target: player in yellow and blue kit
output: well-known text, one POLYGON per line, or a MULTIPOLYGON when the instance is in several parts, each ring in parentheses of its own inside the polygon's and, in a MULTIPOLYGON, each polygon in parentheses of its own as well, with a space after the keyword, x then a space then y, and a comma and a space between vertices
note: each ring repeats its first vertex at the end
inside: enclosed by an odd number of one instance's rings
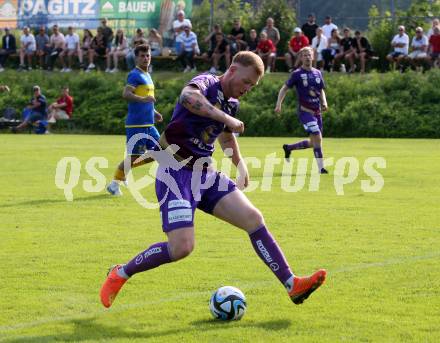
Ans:
MULTIPOLYGON (((136 167, 152 161, 147 159, 139 162, 134 161, 148 150, 154 149, 160 136, 154 125, 155 121, 162 122, 162 115, 154 109, 155 100, 154 91, 154 85, 148 70, 151 59, 150 46, 145 44, 136 47, 135 51, 136 63, 136 67, 129 73, 126 85, 123 92, 123 98, 129 102, 128 107, 128 114, 126 120, 127 154, 127 158, 130 162, 130 167, 136 167), (148 135, 148 138, 135 139, 137 134, 141 134, 148 135)), ((120 186, 121 182, 126 182, 126 178, 124 170, 124 160, 118 166, 115 172, 114 178, 107 188, 108 192, 113 195, 121 195, 120 186)))

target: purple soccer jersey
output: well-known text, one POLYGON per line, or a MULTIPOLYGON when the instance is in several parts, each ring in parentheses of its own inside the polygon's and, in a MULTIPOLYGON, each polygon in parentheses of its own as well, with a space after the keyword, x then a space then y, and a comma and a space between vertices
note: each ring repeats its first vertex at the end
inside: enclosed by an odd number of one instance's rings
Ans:
POLYGON ((299 68, 293 72, 288 80, 287 79, 286 85, 289 89, 295 87, 297 92, 298 98, 299 109, 301 110, 305 109, 314 113, 315 114, 321 114, 320 101, 320 96, 322 91, 325 87, 324 81, 321 72, 317 69, 313 68, 309 71, 302 68, 299 68))
MULTIPOLYGON (((179 103, 175 107, 171 121, 164 132, 166 140, 170 144, 177 144, 181 149, 176 153, 183 158, 193 157, 189 164, 192 165, 194 161, 201 157, 211 157, 214 151, 214 144, 216 139, 225 129, 225 125, 220 122, 194 114, 179 103)), ((211 74, 201 74, 192 79, 187 85, 197 87, 208 100, 213 105, 230 115, 235 117, 239 106, 239 100, 232 98, 226 100, 218 77, 211 74)))

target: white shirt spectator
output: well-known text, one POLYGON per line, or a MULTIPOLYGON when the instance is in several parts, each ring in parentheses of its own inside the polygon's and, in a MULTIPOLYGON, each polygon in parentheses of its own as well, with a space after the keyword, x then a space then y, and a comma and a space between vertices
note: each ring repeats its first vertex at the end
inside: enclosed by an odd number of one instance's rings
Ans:
POLYGON ((68 50, 75 50, 78 48, 79 44, 79 38, 78 34, 74 33, 71 35, 67 34, 65 37, 65 43, 68 50))
POLYGON ((334 29, 338 30, 338 26, 333 23, 329 23, 331 24, 325 24, 321 27, 323 31, 324 36, 328 39, 331 37, 331 33, 334 29))
POLYGON ((415 36, 413 37, 411 45, 414 50, 421 50, 420 48, 424 46, 426 46, 426 48, 429 44, 427 36, 424 35, 420 38, 422 39, 417 39, 417 37, 415 36))
POLYGON ((312 42, 311 47, 316 50, 317 54, 317 61, 321 61, 322 59, 322 50, 327 49, 328 43, 328 41, 326 37, 325 37, 323 33, 320 37, 316 36, 312 39, 312 42))
POLYGON ((174 20, 173 25, 173 30, 176 31, 176 29, 183 29, 184 26, 187 26, 192 27, 191 21, 190 20, 185 18, 183 21, 179 21, 178 19, 174 20))
POLYGON ((65 42, 65 38, 63 34, 60 32, 57 34, 52 34, 50 37, 50 44, 55 48, 63 49, 64 47, 65 42))
POLYGON ((394 47, 394 51, 397 52, 402 53, 406 55, 408 55, 409 42, 409 38, 407 34, 405 32, 401 37, 399 34, 395 35, 391 42, 392 44, 399 43, 405 44, 405 46, 403 47, 394 47))
POLYGON ((198 45, 197 39, 197 35, 193 32, 191 31, 188 36, 187 36, 185 32, 180 33, 178 37, 177 36, 176 41, 181 42, 183 47, 183 50, 189 52, 193 51, 196 53, 198 45), (192 46, 195 45, 194 47, 192 46))
POLYGON ((36 43, 35 38, 33 34, 29 33, 30 34, 26 35, 23 34, 20 39, 21 45, 21 47, 23 47, 27 49, 29 51, 36 51, 36 43))

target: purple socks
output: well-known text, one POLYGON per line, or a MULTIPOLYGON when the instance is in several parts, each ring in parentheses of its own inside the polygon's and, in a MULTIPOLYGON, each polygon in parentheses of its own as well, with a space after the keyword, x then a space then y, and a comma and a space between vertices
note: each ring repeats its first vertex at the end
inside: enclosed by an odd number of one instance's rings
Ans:
POLYGON ((131 277, 133 275, 140 272, 155 268, 163 264, 170 263, 171 261, 170 255, 168 249, 168 242, 162 242, 154 244, 126 264, 123 269, 127 276, 131 277))
POLYGON ((298 150, 310 148, 310 144, 309 140, 305 140, 292 144, 287 145, 287 149, 290 151, 294 150, 298 150))
POLYGON ((292 278, 293 274, 280 248, 275 240, 267 229, 263 224, 262 226, 252 233, 249 236, 253 246, 257 254, 263 261, 272 271, 275 275, 281 282, 285 286, 292 278))
POLYGON ((324 167, 323 164, 323 158, 322 149, 319 147, 313 149, 314 153, 314 155, 316 159, 318 165, 318 169, 320 170, 324 167))

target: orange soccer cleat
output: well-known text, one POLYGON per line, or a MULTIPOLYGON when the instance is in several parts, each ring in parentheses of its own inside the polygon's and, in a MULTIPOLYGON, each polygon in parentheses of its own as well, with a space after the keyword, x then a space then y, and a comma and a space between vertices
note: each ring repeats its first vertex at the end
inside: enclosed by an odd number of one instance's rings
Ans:
POLYGON ((101 288, 100 293, 100 298, 103 305, 108 309, 112 304, 121 288, 127 280, 116 273, 123 265, 117 265, 110 268, 108 273, 107 278, 101 288))
POLYGON ((323 284, 326 278, 327 271, 323 269, 321 269, 316 272, 310 276, 302 277, 294 277, 294 284, 293 288, 289 293, 291 300, 296 304, 302 304, 304 300, 305 300, 318 288, 323 284))

